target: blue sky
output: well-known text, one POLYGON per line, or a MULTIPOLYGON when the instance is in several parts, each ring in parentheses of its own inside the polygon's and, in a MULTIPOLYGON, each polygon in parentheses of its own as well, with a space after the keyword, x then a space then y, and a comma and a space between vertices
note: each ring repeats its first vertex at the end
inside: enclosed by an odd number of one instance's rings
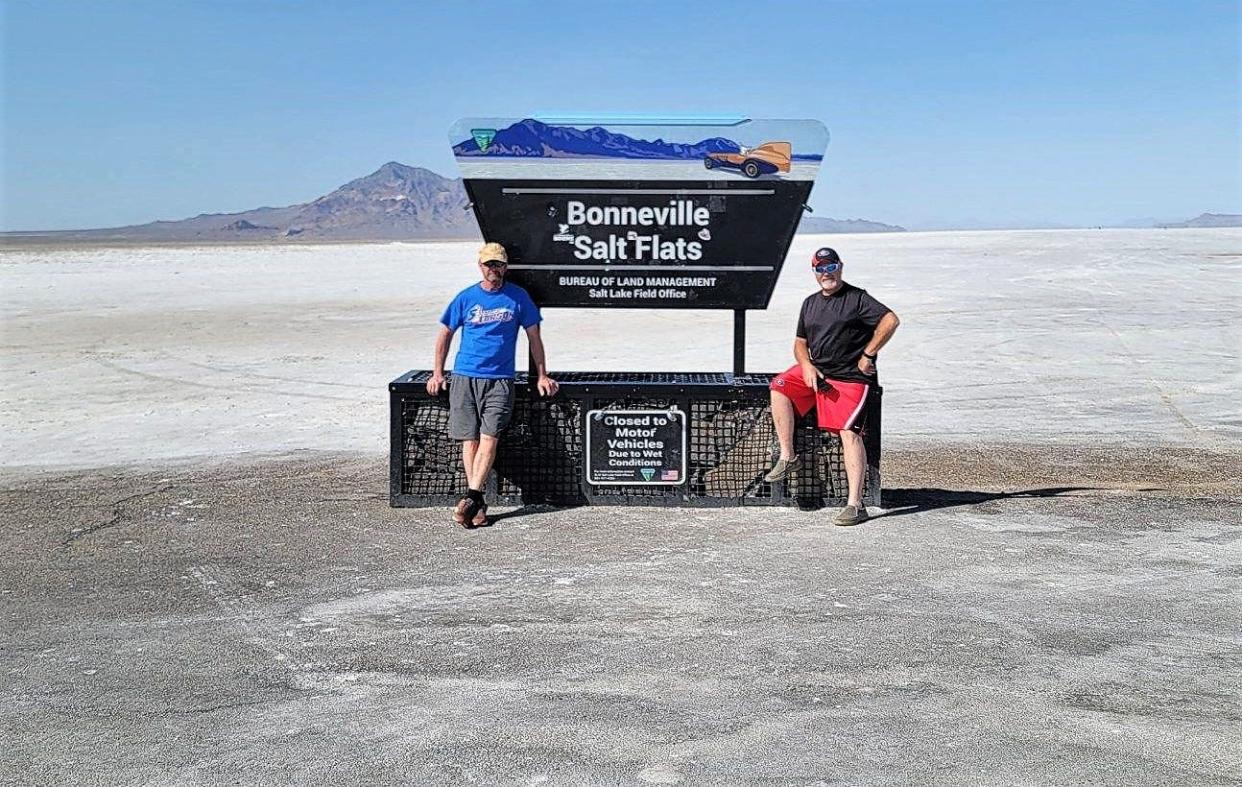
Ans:
POLYGON ((1242 137, 1239 42, 1242 35, 1238 2, 948 2, 886 3, 464 2, 446 3, 30 2, 3 0, 3 191, 0 227, 11 230, 109 226, 307 201, 392 159, 456 176, 446 130, 463 116, 522 116, 535 112, 736 113, 754 117, 805 117, 823 120, 833 136, 811 203, 817 215, 896 222, 910 227, 1092 225, 1138 218, 1184 219, 1205 211, 1242 213, 1242 137))

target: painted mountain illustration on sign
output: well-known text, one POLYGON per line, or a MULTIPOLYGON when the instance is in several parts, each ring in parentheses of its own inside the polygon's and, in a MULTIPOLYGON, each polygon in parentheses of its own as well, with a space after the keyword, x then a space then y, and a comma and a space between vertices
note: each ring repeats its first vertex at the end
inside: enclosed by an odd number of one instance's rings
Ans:
POLYGON ((572 158, 577 157, 597 157, 656 160, 660 159, 687 160, 701 159, 710 153, 738 153, 742 145, 724 137, 714 137, 691 143, 666 142, 661 139, 648 141, 609 131, 598 126, 583 130, 570 127, 550 125, 531 119, 525 119, 506 128, 496 130, 488 146, 481 148, 476 136, 453 146, 455 156, 572 158))

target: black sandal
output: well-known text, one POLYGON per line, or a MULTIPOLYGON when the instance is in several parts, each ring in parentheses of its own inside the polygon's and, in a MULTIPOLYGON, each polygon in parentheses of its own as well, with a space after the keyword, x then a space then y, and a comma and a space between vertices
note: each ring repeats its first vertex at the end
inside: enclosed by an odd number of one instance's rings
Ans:
POLYGON ((464 496, 457 501, 454 507, 452 516, 455 523, 468 528, 473 526, 472 523, 478 512, 478 505, 475 501, 468 497, 464 496))
POLYGON ((471 527, 486 527, 489 523, 487 515, 488 506, 485 504, 479 506, 475 514, 471 520, 471 527))

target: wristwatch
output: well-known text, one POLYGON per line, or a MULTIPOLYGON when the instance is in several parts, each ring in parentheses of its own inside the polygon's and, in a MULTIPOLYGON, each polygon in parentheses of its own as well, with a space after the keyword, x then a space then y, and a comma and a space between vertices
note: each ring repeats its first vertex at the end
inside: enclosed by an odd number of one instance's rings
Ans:
POLYGON ((869 354, 864 351, 862 353, 863 357, 865 357, 874 362, 878 359, 878 354, 869 354))

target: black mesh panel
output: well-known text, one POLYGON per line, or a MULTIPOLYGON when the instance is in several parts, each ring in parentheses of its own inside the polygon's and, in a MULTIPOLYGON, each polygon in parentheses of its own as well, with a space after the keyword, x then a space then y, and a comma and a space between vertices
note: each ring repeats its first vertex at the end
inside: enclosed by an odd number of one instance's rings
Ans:
MULTIPOLYGON (((769 408, 768 375, 612 373, 582 373, 556 375, 563 388, 553 400, 542 398, 519 374, 513 419, 501 438, 491 493, 498 502, 554 504, 797 505, 808 507, 843 503, 849 493, 839 437, 816 428, 814 412, 796 422, 795 450, 804 466, 783 483, 767 484, 762 479, 780 453, 769 408), (589 409, 667 409, 674 406, 687 415, 687 483, 677 486, 587 485, 584 426, 589 409)), ((466 488, 459 444, 447 437, 448 409, 447 396, 429 397, 424 388, 428 372, 410 372, 392 383, 395 441, 399 433, 402 445, 393 447, 393 503, 404 505, 439 503, 461 493, 466 488)), ((879 503, 880 397, 878 389, 868 411, 864 435, 869 467, 863 497, 874 505, 879 503)))

